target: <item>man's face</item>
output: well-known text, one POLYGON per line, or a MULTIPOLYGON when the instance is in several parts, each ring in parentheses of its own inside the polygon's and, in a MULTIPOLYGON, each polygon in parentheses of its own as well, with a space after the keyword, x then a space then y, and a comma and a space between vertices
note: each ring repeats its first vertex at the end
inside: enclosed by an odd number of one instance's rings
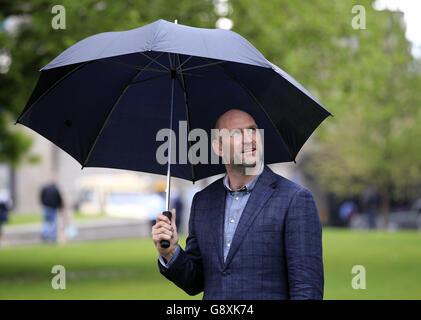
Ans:
POLYGON ((240 165, 246 167, 255 167, 261 158, 262 154, 262 146, 260 133, 257 125, 252 117, 246 113, 238 110, 233 110, 225 114, 220 118, 218 127, 222 134, 220 141, 222 144, 222 155, 224 162, 233 165, 240 165))

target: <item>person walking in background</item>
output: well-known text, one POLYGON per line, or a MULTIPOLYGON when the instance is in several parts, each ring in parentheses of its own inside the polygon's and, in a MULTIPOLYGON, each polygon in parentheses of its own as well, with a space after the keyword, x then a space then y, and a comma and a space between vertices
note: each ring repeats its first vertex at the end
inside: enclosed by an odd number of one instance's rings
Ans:
POLYGON ((50 182, 43 187, 40 194, 40 198, 43 209, 43 219, 44 217, 41 233, 41 238, 43 241, 54 242, 54 244, 57 240, 57 229, 58 231, 57 217, 58 211, 63 208, 63 202, 62 197, 59 190, 57 186, 56 177, 52 175, 50 182))
POLYGON ((12 201, 10 198, 8 190, 3 188, 0 185, 0 246, 1 248, 2 234, 2 225, 6 222, 8 221, 8 214, 9 210, 11 210, 13 203, 12 205, 12 201))
POLYGON ((342 221, 343 221, 345 226, 349 228, 352 219, 358 212, 358 207, 356 203, 352 200, 348 200, 344 202, 343 202, 339 209, 339 216, 342 221))
POLYGON ((171 207, 175 209, 177 213, 176 218, 176 226, 177 230, 181 230, 182 219, 183 215, 183 202, 181 196, 177 190, 178 189, 174 189, 172 194, 171 197, 172 199, 170 200, 171 204, 171 207))
POLYGON ((379 210, 380 198, 376 189, 374 186, 370 186, 365 189, 365 190, 362 195, 360 200, 363 213, 366 215, 369 229, 375 229, 376 227, 376 221, 378 210, 379 210))

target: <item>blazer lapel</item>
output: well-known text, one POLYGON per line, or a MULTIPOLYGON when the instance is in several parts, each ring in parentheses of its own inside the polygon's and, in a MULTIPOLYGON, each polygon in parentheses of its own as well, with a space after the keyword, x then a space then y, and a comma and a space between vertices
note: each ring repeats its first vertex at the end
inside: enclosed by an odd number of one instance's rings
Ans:
POLYGON ((231 247, 228 254, 225 264, 225 269, 229 264, 233 257, 239 248, 243 239, 247 232, 247 231, 264 206, 265 204, 272 194, 274 190, 272 183, 276 182, 276 177, 273 173, 266 165, 254 188, 250 195, 248 200, 246 206, 243 211, 238 225, 235 232, 231 247))
POLYGON ((221 266, 224 264, 223 253, 223 236, 224 232, 225 198, 226 198, 225 189, 223 185, 223 179, 221 179, 217 186, 215 192, 212 192, 209 203, 210 221, 210 227, 209 231, 213 237, 216 244, 217 253, 221 266))

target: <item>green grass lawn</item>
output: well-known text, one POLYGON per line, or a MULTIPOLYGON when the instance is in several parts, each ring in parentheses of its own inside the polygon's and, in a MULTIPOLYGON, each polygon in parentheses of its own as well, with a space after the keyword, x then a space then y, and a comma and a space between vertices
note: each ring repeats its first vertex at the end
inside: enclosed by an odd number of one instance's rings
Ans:
MULTIPOLYGON (((149 239, 119 240, 70 244, 63 246, 48 245, 16 248, 4 248, 0 250, 0 299, 201 299, 202 295, 190 297, 159 274, 157 267, 157 254, 150 238, 149 239), (62 265, 66 268, 67 276, 66 290, 53 290, 51 286, 51 269, 53 265, 62 265)), ((421 234, 414 232, 387 233, 383 232, 355 232, 344 230, 324 228, 325 299, 421 299, 421 234), (351 271, 353 265, 363 265, 366 270, 366 290, 354 290, 351 285, 353 275, 351 271)))
MULTIPOLYGON (((17 214, 13 212, 11 212, 8 217, 7 225, 22 225, 32 223, 42 223, 43 218, 42 213, 21 213, 17 214)), ((75 213, 72 217, 73 220, 83 220, 103 218, 111 218, 113 217, 106 216, 105 213, 96 215, 87 215, 79 212, 75 212, 75 213)))
POLYGON ((10 213, 8 217, 7 225, 21 225, 31 223, 41 223, 42 219, 42 214, 40 213, 36 213, 20 214, 10 213))

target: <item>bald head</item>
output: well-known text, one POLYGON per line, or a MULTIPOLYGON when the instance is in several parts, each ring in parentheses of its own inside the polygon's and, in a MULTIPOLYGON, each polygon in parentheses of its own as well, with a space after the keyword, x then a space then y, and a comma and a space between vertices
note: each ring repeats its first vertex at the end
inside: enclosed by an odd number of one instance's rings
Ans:
POLYGON ((257 126, 252 116, 248 114, 248 113, 238 109, 231 109, 220 116, 217 120, 214 127, 216 129, 226 129, 230 130, 235 129, 244 129, 253 126, 257 126))
POLYGON ((244 111, 237 109, 231 109, 220 116, 215 123, 215 127, 212 131, 212 147, 215 153, 223 159, 225 165, 231 168, 237 168, 241 171, 248 167, 256 168, 257 163, 262 159, 262 144, 261 135, 255 121, 251 115, 244 111))

